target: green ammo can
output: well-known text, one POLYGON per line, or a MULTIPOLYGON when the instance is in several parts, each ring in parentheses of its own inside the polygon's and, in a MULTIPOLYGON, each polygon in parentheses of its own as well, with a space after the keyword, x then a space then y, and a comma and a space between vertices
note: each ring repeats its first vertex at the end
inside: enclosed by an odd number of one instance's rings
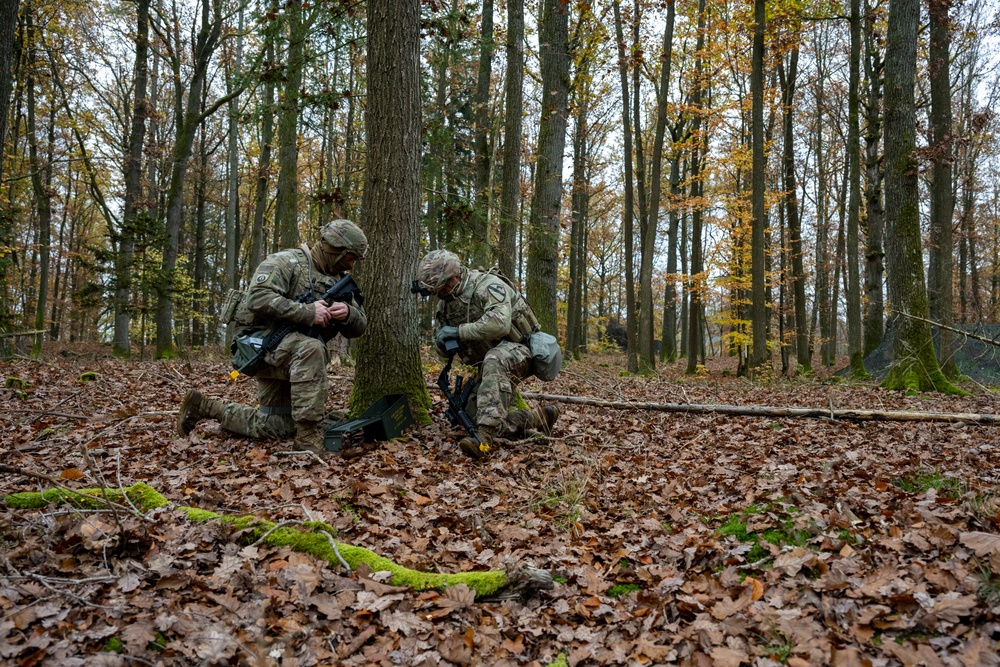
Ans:
POLYGON ((394 394, 380 397, 358 417, 343 420, 325 428, 324 449, 335 453, 341 450, 345 436, 356 431, 363 431, 364 442, 388 440, 400 436, 407 427, 414 423, 405 394, 394 394))

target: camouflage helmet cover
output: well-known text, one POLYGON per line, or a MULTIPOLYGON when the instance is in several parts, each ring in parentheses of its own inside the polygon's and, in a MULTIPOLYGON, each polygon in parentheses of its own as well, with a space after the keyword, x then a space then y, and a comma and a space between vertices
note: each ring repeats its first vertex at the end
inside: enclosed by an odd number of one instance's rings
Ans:
POLYGON ((427 254, 419 263, 416 279, 420 285, 436 295, 452 277, 460 275, 461 271, 461 264, 457 255, 447 250, 434 250, 427 254))
POLYGON ((368 240, 363 231, 351 221, 344 219, 337 219, 324 226, 321 231, 321 237, 326 243, 335 248, 341 248, 355 255, 360 259, 364 259, 368 249, 368 240))

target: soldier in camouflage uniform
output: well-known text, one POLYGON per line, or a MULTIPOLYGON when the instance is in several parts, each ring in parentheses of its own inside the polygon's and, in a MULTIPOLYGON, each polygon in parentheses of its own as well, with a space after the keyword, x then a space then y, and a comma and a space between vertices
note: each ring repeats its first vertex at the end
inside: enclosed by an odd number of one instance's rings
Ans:
MULTIPOLYGON (((500 275, 463 267, 455 254, 445 250, 429 252, 419 263, 416 283, 424 292, 438 296, 434 340, 437 351, 444 357, 444 342, 454 339, 460 341, 459 356, 464 363, 478 368, 480 380, 465 410, 476 423, 480 439, 489 446, 499 437, 510 439, 521 437, 529 427, 549 434, 559 414, 558 407, 551 405, 531 410, 508 410, 514 401, 517 383, 532 375, 532 354, 527 344, 529 335, 540 328, 526 300, 500 275)), ((469 437, 459 443, 464 454, 477 458, 484 456, 486 451, 469 437)))
POLYGON ((187 436, 199 420, 206 418, 218 419, 226 430, 245 436, 272 439, 294 438, 294 449, 323 452, 323 433, 318 425, 323 417, 328 392, 326 370, 329 357, 325 341, 339 332, 348 339, 363 335, 367 325, 366 313, 360 303, 299 303, 294 300, 309 288, 317 300, 367 253, 368 243, 364 233, 349 220, 336 220, 323 227, 320 240, 311 247, 305 245, 268 256, 257 268, 243 305, 236 311, 236 321, 244 326, 239 333, 255 327, 274 327, 289 321, 306 330, 319 325, 322 340, 296 331, 286 336, 274 351, 265 356, 266 365, 257 373, 259 406, 253 407, 211 399, 194 390, 188 391, 182 402, 178 418, 178 433, 187 436))

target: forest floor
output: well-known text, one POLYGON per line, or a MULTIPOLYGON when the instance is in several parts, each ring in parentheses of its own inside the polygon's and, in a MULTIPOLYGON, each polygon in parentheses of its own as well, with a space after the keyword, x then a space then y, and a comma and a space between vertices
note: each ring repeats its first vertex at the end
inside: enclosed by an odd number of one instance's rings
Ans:
MULTIPOLYGON (((412 569, 443 572, 501 569, 510 564, 529 564, 552 572, 556 587, 524 599, 472 601, 469 592, 418 592, 386 585, 377 572, 347 572, 313 556, 247 541, 236 528, 214 521, 195 523, 171 507, 125 517, 61 507, 17 511, 0 504, 0 663, 20 665, 551 665, 964 665, 1000 665, 1000 427, 936 423, 886 423, 678 414, 565 405, 551 440, 513 442, 482 462, 463 458, 455 445, 461 434, 446 425, 441 394, 432 390, 433 422, 356 458, 279 455, 289 446, 234 437, 207 421, 185 439, 175 435, 175 411, 190 386, 230 400, 255 403, 254 380, 229 381, 226 359, 168 362, 114 361, 102 350, 69 349, 44 361, 0 361, 7 387, 0 391, 0 464, 57 477, 72 488, 117 487, 145 481, 176 504, 277 521, 323 520, 336 527, 339 541, 366 547, 412 569)), ((717 361, 703 376, 689 377, 673 364, 646 378, 626 376, 622 355, 593 355, 569 365, 552 383, 527 382, 521 389, 614 400, 999 413, 1000 400, 981 389, 972 397, 906 396, 866 384, 815 378, 752 383, 723 372, 728 360, 717 361)), ((331 366, 329 410, 346 406, 352 369, 331 366)), ((46 489, 52 484, 16 474, 0 474, 0 494, 46 489)), ((439 369, 428 359, 427 380, 432 383, 439 369)))

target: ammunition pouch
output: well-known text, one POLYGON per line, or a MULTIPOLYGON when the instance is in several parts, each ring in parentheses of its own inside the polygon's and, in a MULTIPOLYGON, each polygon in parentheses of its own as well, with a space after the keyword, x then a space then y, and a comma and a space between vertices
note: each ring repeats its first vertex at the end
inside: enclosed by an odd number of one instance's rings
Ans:
POLYGON ((248 306, 249 292, 235 289, 230 289, 223 304, 221 315, 221 322, 227 324, 231 322, 239 326, 248 326, 253 324, 253 315, 248 306))
POLYGON ((233 340, 230 347, 233 368, 246 375, 253 376, 261 370, 266 364, 264 356, 260 353, 266 339, 270 332, 269 328, 261 327, 245 328, 233 340))

